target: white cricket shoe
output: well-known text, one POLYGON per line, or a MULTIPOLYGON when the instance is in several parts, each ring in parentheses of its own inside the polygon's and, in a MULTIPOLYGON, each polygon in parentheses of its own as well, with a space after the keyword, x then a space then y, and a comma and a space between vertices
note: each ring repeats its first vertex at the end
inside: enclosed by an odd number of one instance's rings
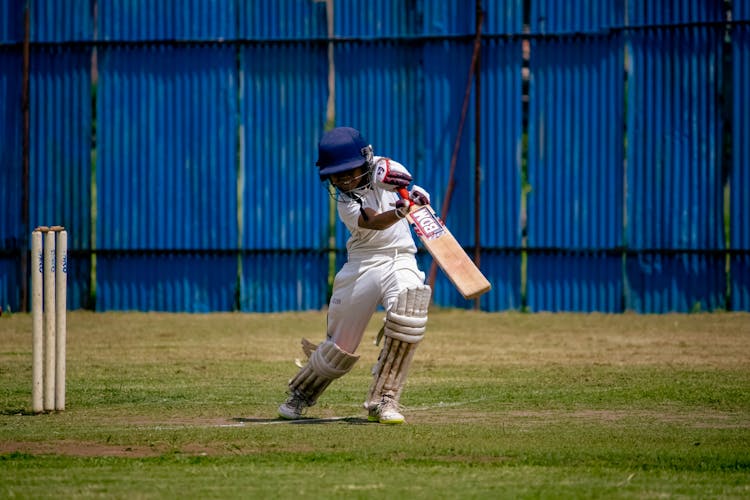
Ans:
POLYGON ((278 407, 278 412, 280 417, 289 420, 296 420, 302 418, 307 408, 310 406, 304 398, 296 393, 292 393, 286 401, 278 407))
POLYGON ((382 424, 401 424, 405 422, 405 418, 400 412, 400 406, 396 400, 390 395, 383 395, 379 404, 375 407, 369 410, 368 417, 368 421, 376 421, 382 424))

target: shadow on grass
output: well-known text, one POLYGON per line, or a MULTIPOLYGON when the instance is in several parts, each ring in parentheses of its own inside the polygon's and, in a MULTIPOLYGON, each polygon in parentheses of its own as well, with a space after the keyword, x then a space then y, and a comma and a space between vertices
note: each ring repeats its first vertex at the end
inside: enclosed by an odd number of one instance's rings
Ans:
POLYGON ((54 411, 49 411, 45 410, 44 412, 33 412, 29 409, 21 408, 14 409, 6 409, 0 410, 0 415, 9 416, 31 416, 42 415, 52 413, 57 413, 54 411))
POLYGON ((343 423, 347 423, 353 425, 361 425, 373 423, 366 420, 368 419, 357 417, 342 417, 320 418, 303 418, 295 420, 290 420, 279 418, 268 418, 236 417, 231 419, 234 422, 241 424, 288 424, 292 425, 305 424, 320 424, 343 423))

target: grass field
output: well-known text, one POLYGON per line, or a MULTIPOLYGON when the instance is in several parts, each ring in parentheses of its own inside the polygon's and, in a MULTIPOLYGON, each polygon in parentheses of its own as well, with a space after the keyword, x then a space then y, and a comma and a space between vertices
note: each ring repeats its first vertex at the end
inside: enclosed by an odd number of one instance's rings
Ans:
POLYGON ((66 412, 31 415, 31 318, 24 314, 0 316, 0 498, 100 497, 113 498, 646 498, 750 498, 750 314, 639 315, 495 314, 448 310, 431 312, 428 333, 419 349, 403 399, 407 425, 389 426, 367 423, 361 405, 370 382, 369 371, 378 353, 372 341, 382 319, 376 315, 360 350, 362 358, 351 374, 335 382, 301 424, 278 421, 275 410, 284 397, 286 382, 297 370, 293 359, 302 357, 298 339, 304 336, 319 342, 325 329, 325 313, 181 315, 177 314, 69 312, 68 317, 68 377, 66 412))

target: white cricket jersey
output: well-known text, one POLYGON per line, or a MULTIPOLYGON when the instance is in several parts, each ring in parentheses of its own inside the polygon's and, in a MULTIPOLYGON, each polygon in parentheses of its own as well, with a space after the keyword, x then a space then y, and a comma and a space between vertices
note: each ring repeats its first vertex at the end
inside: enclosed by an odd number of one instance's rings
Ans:
MULTIPOLYGON (((399 253, 408 253, 415 254, 417 250, 411 232, 408 222, 405 218, 383 230, 374 230, 358 227, 358 220, 361 214, 360 207, 373 209, 378 213, 393 210, 399 197, 397 193, 379 188, 373 182, 371 189, 367 189, 359 201, 342 198, 337 204, 338 215, 351 234, 347 244, 347 250, 350 257, 360 258, 376 254, 384 254, 395 250, 399 253)), ((374 164, 382 158, 374 157, 374 164)))

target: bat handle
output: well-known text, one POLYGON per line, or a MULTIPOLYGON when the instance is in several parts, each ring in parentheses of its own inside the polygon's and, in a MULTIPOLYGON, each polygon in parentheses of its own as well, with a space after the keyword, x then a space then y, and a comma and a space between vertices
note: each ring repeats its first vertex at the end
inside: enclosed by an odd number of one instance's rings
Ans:
POLYGON ((414 201, 410 198, 408 190, 405 188, 402 188, 398 189, 398 192, 402 198, 409 201, 410 202, 410 206, 414 204, 414 201))

